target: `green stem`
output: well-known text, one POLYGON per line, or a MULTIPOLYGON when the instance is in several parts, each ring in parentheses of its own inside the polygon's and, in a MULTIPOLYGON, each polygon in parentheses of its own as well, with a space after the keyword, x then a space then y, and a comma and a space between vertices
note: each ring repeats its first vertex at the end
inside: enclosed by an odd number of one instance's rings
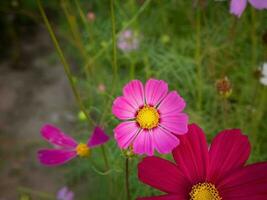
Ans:
POLYGON ((131 63, 130 70, 130 78, 132 81, 135 77, 135 60, 130 58, 131 63))
MULTIPOLYGON (((113 49, 112 54, 112 60, 113 78, 112 83, 111 96, 112 96, 116 88, 117 78, 118 69, 117 60, 117 49, 116 42, 117 44, 116 35, 116 22, 114 10, 114 0, 110 0, 111 19, 112 25, 112 45, 113 49)), ((100 122, 103 122, 106 114, 109 110, 110 105, 113 99, 109 99, 106 104, 106 108, 105 108, 101 118, 100 122)))
POLYGON ((196 43, 195 60, 196 64, 197 78, 197 87, 198 85, 197 92, 197 107, 200 111, 201 110, 202 100, 202 81, 201 56, 201 13, 200 8, 197 8, 196 21, 196 43))
POLYGON ((131 200, 130 192, 129 179, 129 158, 126 158, 125 161, 125 185, 127 200, 131 200))
POLYGON ((225 128, 227 124, 227 118, 228 106, 228 102, 227 98, 223 97, 223 101, 222 99, 223 103, 222 101, 223 106, 222 104, 223 112, 223 124, 225 128))
POLYGON ((266 107, 267 93, 267 88, 263 88, 263 90, 258 103, 258 107, 254 115, 252 115, 253 117, 252 125, 252 129, 250 134, 253 136, 252 138, 254 142, 252 143, 255 144, 256 144, 257 140, 257 130, 259 127, 259 126, 261 123, 262 118, 265 112, 266 107))
POLYGON ((255 67, 256 66, 257 58, 257 42, 256 25, 256 14, 254 8, 251 8, 251 21, 252 19, 251 26, 251 39, 252 45, 251 52, 252 50, 251 55, 252 56, 251 61, 252 67, 255 67))
POLYGON ((74 95, 77 102, 79 106, 81 111, 84 112, 85 115, 88 121, 89 125, 95 125, 95 122, 87 112, 85 107, 83 103, 79 93, 75 85, 71 71, 67 61, 61 49, 54 32, 48 19, 45 12, 41 2, 40 0, 37 0, 37 3, 43 19, 47 29, 53 42, 57 52, 63 65, 64 69, 72 89, 74 95))
POLYGON ((61 0, 61 6, 68 22, 72 36, 75 42, 76 47, 78 48, 86 64, 87 63, 88 63, 87 53, 86 52, 82 41, 77 22, 75 15, 74 15, 70 13, 69 4, 68 0, 61 0))
POLYGON ((106 170, 109 170, 109 164, 106 154, 105 148, 102 144, 101 149, 104 161, 106 168, 106 170))

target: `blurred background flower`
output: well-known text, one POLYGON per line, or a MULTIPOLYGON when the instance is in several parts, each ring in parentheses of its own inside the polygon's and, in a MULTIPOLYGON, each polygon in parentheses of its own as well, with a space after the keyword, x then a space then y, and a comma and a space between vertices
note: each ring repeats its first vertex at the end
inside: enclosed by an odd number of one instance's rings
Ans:
POLYGON ((126 53, 137 50, 139 47, 139 43, 140 43, 137 32, 136 32, 131 29, 127 29, 123 31, 122 31, 119 36, 117 43, 119 49, 126 53))
POLYGON ((260 10, 265 9, 267 9, 267 0, 231 0, 230 7, 230 12, 235 15, 239 17, 241 17, 241 16, 244 11, 246 7, 248 2, 255 8, 260 10))
POLYGON ((66 186, 62 187, 62 188, 58 190, 56 200, 74 200, 74 192, 70 190, 67 186, 66 186))

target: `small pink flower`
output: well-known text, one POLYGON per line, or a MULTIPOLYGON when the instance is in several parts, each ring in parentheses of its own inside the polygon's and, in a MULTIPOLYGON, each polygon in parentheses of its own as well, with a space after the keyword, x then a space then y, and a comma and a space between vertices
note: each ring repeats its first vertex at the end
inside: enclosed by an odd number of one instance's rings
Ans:
POLYGON ((104 93, 106 90, 106 86, 102 83, 101 82, 98 86, 98 90, 100 93, 104 93))
POLYGON ((176 136, 186 134, 188 129, 188 115, 182 112, 185 108, 186 104, 182 97, 175 91, 168 92, 168 87, 167 83, 161 80, 149 79, 144 86, 140 80, 134 80, 125 85, 123 92, 123 96, 117 97, 113 103, 112 112, 118 119, 125 120, 114 129, 115 137, 121 149, 126 149, 131 145, 135 154, 142 154, 153 155, 154 149, 163 154, 167 154, 179 144, 179 138, 176 136))
POLYGON ((74 193, 65 186, 66 187, 62 187, 57 193, 57 200, 74 200, 74 193))
POLYGON ((244 11, 246 7, 248 2, 255 8, 260 10, 265 9, 267 9, 267 0, 231 0, 230 6, 230 10, 231 14, 233 14, 239 17, 241 17, 241 16, 244 11))
POLYGON ((122 32, 119 36, 117 44, 118 48, 122 50, 122 51, 126 53, 129 52, 136 50, 139 48, 139 39, 135 33, 130 29, 126 29, 126 30, 122 32))
POLYGON ((43 126, 41 130, 41 134, 45 140, 54 145, 56 149, 42 149, 38 151, 38 158, 41 163, 48 166, 54 166, 64 164, 72 159, 77 156, 86 157, 90 155, 90 150, 95 147, 103 144, 109 140, 109 136, 105 134, 105 132, 99 127, 95 127, 94 131, 86 144, 77 142, 71 137, 65 134, 59 129, 52 125, 48 124, 43 126))
POLYGON ((94 12, 90 11, 87 13, 87 19, 90 23, 91 22, 95 21, 96 16, 95 16, 94 12))

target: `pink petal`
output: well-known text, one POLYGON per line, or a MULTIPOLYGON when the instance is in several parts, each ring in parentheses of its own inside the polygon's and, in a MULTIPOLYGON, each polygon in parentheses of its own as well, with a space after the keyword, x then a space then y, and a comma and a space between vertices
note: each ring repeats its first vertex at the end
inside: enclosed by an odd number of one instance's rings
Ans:
POLYGON ((152 156, 153 157, 147 157, 142 160, 138 165, 138 174, 139 180, 146 184, 151 186, 164 192, 169 193, 180 195, 184 197, 184 198, 187 197, 188 193, 187 192, 191 185, 188 181, 178 169, 176 165, 173 163, 167 160, 165 160, 161 158, 152 156))
POLYGON ((65 197, 68 192, 68 188, 66 186, 62 188, 57 192, 57 199, 61 199, 65 198, 65 197))
POLYGON ((173 156, 176 162, 178 167, 184 175, 184 176, 188 178, 192 184, 194 184, 205 181, 206 179, 208 164, 208 145, 206 141, 205 135, 201 128, 194 124, 190 124, 188 128, 189 128, 188 133, 179 137, 180 141, 180 145, 177 146, 173 151, 173 156))
POLYGON ((267 9, 267 1, 265 0, 249 0, 250 4, 257 9, 261 10, 262 9, 267 9))
POLYGON ((152 132, 148 130, 141 129, 141 130, 138 134, 133 142, 133 149, 134 153, 139 154, 145 154, 150 156, 154 154, 152 138, 152 132))
POLYGON ((114 129, 115 137, 116 141, 117 141, 120 148, 125 149, 129 147, 133 142, 139 130, 139 128, 136 123, 137 122, 131 121, 127 121, 129 122, 124 122, 120 124, 114 129))
POLYGON ((93 131, 92 135, 89 140, 87 144, 88 144, 88 146, 92 148, 93 147, 97 147, 95 146, 101 145, 105 143, 109 140, 109 136, 104 132, 104 130, 99 127, 95 127, 94 131, 93 131))
POLYGON ((262 162, 264 163, 258 163, 247 166, 228 175, 228 178, 226 178, 221 182, 219 184, 218 189, 219 189, 222 196, 222 199, 233 200, 239 199, 246 200, 266 200, 267 198, 267 162, 262 162))
POLYGON ((73 151, 57 149, 43 149, 38 151, 38 158, 41 164, 42 163, 44 165, 51 166, 55 166, 64 164, 75 157, 77 154, 76 155, 76 151, 73 150, 73 151))
POLYGON ((113 103, 112 109, 112 113, 118 118, 122 120, 132 119, 135 118, 135 114, 138 110, 138 108, 134 108, 129 102, 126 98, 121 96, 121 97, 116 98, 113 103))
POLYGON ((76 147, 77 143, 73 138, 63 133, 61 130, 54 126, 49 124, 45 124, 41 129, 41 133, 44 138, 45 139, 52 144, 60 146, 66 148, 71 148, 76 147))
POLYGON ((153 145, 154 147, 159 153, 164 154, 170 153, 175 147, 179 145, 179 139, 175 136, 169 132, 159 127, 154 129, 153 129, 151 134, 152 138, 153 145))
POLYGON ((231 0, 230 7, 230 13, 235 15, 239 17, 241 16, 245 9, 247 4, 247 0, 231 0))
POLYGON ((144 101, 144 90, 142 82, 138 80, 133 80, 124 86, 123 91, 123 95, 132 106, 133 107, 137 109, 142 106, 143 106, 145 102, 144 101))
POLYGON ((66 196, 65 199, 66 200, 74 200, 74 193, 71 191, 69 191, 66 196))
POLYGON ((154 106, 158 105, 165 96, 167 95, 168 91, 168 87, 167 83, 161 80, 149 79, 151 80, 148 80, 145 86, 145 92, 146 104, 154 106))
POLYGON ((160 121, 160 125, 169 131, 178 135, 182 135, 187 133, 188 131, 188 115, 184 113, 178 113, 175 115, 168 115, 162 116, 160 121))
POLYGON ((209 152, 210 161, 209 168, 208 179, 214 181, 212 182, 217 182, 230 172, 239 168, 243 167, 245 163, 248 159, 250 154, 250 145, 247 136, 243 135, 240 130, 236 129, 231 130, 225 130, 221 132, 216 136, 212 142, 209 152))
POLYGON ((180 97, 178 93, 176 91, 172 91, 166 96, 160 104, 158 108, 160 113, 161 117, 164 117, 166 115, 176 115, 176 114, 181 112, 185 108, 186 104, 182 97, 180 97))
POLYGON ((156 196, 152 197, 147 197, 139 198, 136 200, 186 200, 188 199, 181 195, 167 194, 169 195, 156 196))

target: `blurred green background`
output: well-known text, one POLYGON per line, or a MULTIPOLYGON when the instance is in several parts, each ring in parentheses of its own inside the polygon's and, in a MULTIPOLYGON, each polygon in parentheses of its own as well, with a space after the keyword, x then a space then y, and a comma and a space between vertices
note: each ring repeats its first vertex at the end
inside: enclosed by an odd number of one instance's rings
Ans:
MULTIPOLYGON (((121 95, 123 85, 133 79, 139 79, 144 82, 151 77, 164 80, 168 83, 171 90, 177 90, 187 103, 186 111, 190 117, 190 121, 199 124, 206 133, 209 141, 221 130, 229 128, 239 128, 249 137, 253 148, 250 162, 267 160, 267 123, 266 118, 267 88, 260 83, 261 67, 267 60, 267 12, 254 10, 250 5, 239 19, 229 13, 229 1, 130 0, 124 1, 114 1, 116 39, 121 38, 120 34, 125 30, 131 30, 139 41, 139 47, 129 53, 117 48, 115 61, 112 36, 112 21, 109 0, 66 0, 54 1, 40 0, 48 19, 56 38, 53 43, 49 38, 49 33, 41 15, 37 0, 13 0, 0 2, 1 49, 2 75, 3 79, 9 73, 10 79, 2 82, 1 99, 9 98, 10 90, 3 86, 15 83, 24 74, 34 72, 32 81, 26 85, 27 77, 17 84, 22 85, 18 90, 24 94, 24 103, 11 105, 7 110, 4 99, 0 101, 3 105, 0 125, 1 139, 1 180, 15 176, 16 182, 0 184, 1 191, 12 186, 13 191, 0 194, 1 200, 18 198, 23 199, 56 199, 55 193, 60 186, 67 185, 75 192, 75 199, 125 199, 124 184, 124 158, 115 141, 110 141, 105 147, 110 167, 108 171, 104 172, 101 150, 96 150, 90 159, 77 159, 62 167, 46 168, 40 165, 35 159, 35 150, 46 145, 41 139, 27 140, 28 151, 13 151, 13 136, 20 139, 15 141, 22 144, 25 140, 11 134, 14 130, 8 128, 16 121, 24 116, 11 114, 25 106, 32 107, 18 112, 27 112, 32 116, 36 113, 41 113, 35 126, 26 127, 38 138, 40 125, 49 121, 61 126, 63 130, 75 137, 86 140, 93 128, 91 123, 80 113, 81 109, 72 95, 56 50, 52 46, 57 41, 62 51, 61 58, 65 58, 71 71, 69 78, 79 94, 88 114, 94 122, 103 126, 109 135, 113 136, 112 130, 120 122, 111 114, 111 105, 115 97, 121 95), (49 109, 53 113, 61 113, 59 121, 42 116, 43 112, 48 112, 47 107, 43 106, 38 109, 39 103, 32 104, 30 100, 33 94, 44 91, 37 87, 33 90, 28 89, 41 82, 41 89, 59 83, 43 76, 51 77, 55 80, 62 78, 68 94, 58 92, 60 88, 40 98, 57 98, 49 109), (23 162, 27 164, 21 168, 22 163, 15 167, 9 163, 17 159, 16 154, 26 158, 29 151, 33 157, 23 162), (40 170, 37 180, 27 180, 16 177, 25 176, 35 176, 30 173, 22 173, 28 170, 40 170), (47 188, 37 184, 46 175, 54 184, 47 188), (67 106, 58 110, 57 107, 67 101, 67 106), (59 66, 60 70, 55 72, 52 66, 59 66), (51 171, 61 177, 56 179, 51 171), (29 50, 28 44, 35 46, 29 50), (69 117, 65 112, 72 112, 69 117)), ((133 197, 147 196, 158 193, 139 182, 136 175, 136 165, 141 158, 137 157, 131 160, 130 165, 131 192, 133 197)), ((15 128, 24 130, 26 124, 18 123, 15 128)))

